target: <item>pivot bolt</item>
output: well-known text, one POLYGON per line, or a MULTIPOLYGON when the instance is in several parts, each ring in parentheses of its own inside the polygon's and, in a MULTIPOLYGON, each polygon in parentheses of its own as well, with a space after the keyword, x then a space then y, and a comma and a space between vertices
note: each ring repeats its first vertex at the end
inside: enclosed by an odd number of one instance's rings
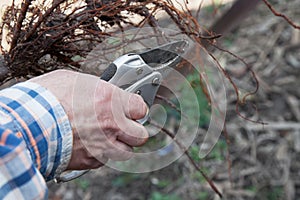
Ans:
POLYGON ((154 78, 152 81, 152 85, 156 86, 160 84, 160 79, 158 78, 154 78))

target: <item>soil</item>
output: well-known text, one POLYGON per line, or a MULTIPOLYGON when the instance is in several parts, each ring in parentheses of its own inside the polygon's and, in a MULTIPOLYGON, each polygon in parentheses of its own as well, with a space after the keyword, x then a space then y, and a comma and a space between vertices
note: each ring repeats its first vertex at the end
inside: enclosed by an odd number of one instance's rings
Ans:
MULTIPOLYGON (((300 91, 298 87, 300 87, 300 31, 293 28, 280 18, 274 16, 262 3, 257 9, 234 30, 230 33, 218 40, 219 44, 231 52, 236 53, 247 61, 252 67, 259 81, 260 88, 256 95, 252 96, 249 103, 241 108, 241 113, 254 120, 261 120, 267 124, 263 125, 245 120, 236 115, 234 93, 229 84, 227 88, 228 100, 228 107, 226 123, 230 141, 229 147, 229 160, 226 156, 225 137, 221 137, 213 152, 207 157, 199 162, 200 164, 224 195, 224 199, 237 199, 242 200, 267 199, 271 200, 280 199, 293 200, 300 196, 300 91), (231 167, 227 164, 230 160, 231 167), (256 106, 255 110, 252 105, 256 106)), ((91 172, 71 182, 59 184, 49 183, 49 200, 85 199, 118 200, 165 200, 188 199, 194 200, 211 199, 219 199, 203 179, 192 167, 184 156, 181 159, 165 168, 154 172, 141 174, 132 174, 120 172, 106 167, 91 172)), ((235 79, 238 86, 247 90, 254 88, 245 68, 228 54, 216 51, 216 56, 235 79)), ((287 15, 297 23, 300 24, 300 1, 292 0, 280 2, 273 0, 274 7, 287 15)), ((203 24, 209 24, 216 18, 215 13, 210 12, 209 8, 203 8, 200 19, 203 24)), ((217 9, 217 17, 226 10, 229 5, 217 9)))

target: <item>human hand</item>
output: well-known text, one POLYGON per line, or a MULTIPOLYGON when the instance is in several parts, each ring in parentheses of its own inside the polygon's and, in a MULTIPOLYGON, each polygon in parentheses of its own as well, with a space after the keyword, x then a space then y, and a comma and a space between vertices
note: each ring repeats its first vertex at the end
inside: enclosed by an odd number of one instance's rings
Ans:
POLYGON ((74 170, 91 169, 100 167, 109 159, 118 161, 127 160, 132 156, 132 147, 143 145, 148 138, 148 134, 145 128, 134 120, 143 118, 147 112, 147 106, 139 95, 129 93, 121 89, 94 76, 65 70, 58 70, 29 80, 46 88, 54 94, 63 106, 69 118, 73 131, 73 144, 72 155, 67 170, 74 170))

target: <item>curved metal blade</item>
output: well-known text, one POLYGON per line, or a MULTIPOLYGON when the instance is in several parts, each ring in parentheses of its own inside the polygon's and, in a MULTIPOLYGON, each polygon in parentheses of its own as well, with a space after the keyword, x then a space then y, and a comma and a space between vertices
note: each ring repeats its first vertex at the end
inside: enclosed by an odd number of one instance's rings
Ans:
POLYGON ((179 40, 181 41, 176 41, 160 46, 156 48, 145 51, 139 54, 146 64, 156 69, 156 68, 160 68, 165 66, 170 67, 172 67, 178 64, 181 60, 181 56, 185 51, 185 47, 187 47, 188 43, 188 42, 184 40, 179 40))

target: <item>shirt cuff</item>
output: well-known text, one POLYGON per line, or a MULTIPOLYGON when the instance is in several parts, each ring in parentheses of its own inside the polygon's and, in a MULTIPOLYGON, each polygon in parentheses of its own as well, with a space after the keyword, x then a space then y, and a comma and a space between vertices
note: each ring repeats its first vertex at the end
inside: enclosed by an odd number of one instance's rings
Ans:
POLYGON ((19 133, 24 140, 34 164, 39 170, 46 180, 51 180, 61 174, 66 169, 71 157, 73 138, 72 129, 66 113, 65 112, 62 106, 53 94, 46 89, 35 83, 29 82, 22 82, 10 88, 0 91, 0 107, 13 118, 13 123, 8 123, 7 126, 12 129, 19 133))

